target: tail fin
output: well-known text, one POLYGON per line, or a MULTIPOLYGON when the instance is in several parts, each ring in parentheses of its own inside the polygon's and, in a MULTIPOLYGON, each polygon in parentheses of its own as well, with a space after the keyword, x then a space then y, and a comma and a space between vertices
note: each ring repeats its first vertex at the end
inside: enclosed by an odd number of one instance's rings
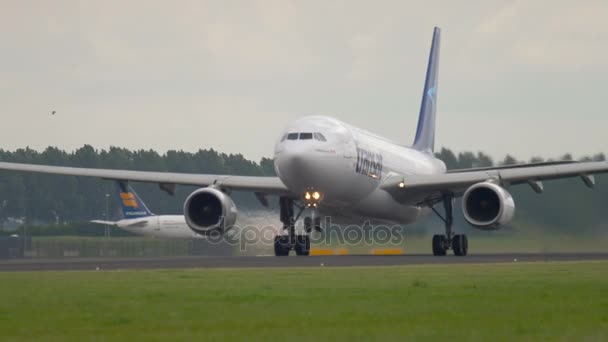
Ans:
POLYGON ((412 147, 417 150, 432 153, 434 149, 437 93, 438 69, 441 29, 435 26, 429 57, 423 94, 417 129, 415 139, 412 147))
POLYGON ((136 218, 152 216, 154 215, 147 207, 144 202, 140 199, 133 189, 125 182, 117 181, 118 192, 123 214, 125 218, 129 219, 132 218, 136 218))

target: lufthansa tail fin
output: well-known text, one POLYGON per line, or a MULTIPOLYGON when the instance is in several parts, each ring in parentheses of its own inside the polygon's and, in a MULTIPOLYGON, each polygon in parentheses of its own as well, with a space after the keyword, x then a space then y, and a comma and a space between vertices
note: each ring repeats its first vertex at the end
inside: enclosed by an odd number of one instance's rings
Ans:
POLYGON ((146 217, 155 215, 147 208, 145 204, 138 196, 128 183, 120 181, 117 181, 118 192, 123 214, 126 219, 146 217))
POLYGON ((434 149, 437 96, 438 68, 441 30, 437 27, 435 27, 430 51, 422 100, 415 139, 413 145, 414 149, 428 153, 432 153, 434 149))

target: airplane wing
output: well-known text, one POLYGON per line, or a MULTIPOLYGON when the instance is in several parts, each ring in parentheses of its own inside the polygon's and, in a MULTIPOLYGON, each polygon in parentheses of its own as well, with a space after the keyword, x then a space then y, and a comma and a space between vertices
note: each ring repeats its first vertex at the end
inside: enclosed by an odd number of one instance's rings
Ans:
POLYGON ((249 191, 261 194, 277 195, 290 194, 287 188, 278 177, 235 176, 229 175, 196 174, 180 173, 139 171, 109 169, 83 168, 42 165, 0 162, 0 170, 29 172, 88 177, 92 177, 111 180, 144 182, 153 183, 158 183, 162 189, 170 193, 172 188, 176 185, 183 185, 202 186, 216 185, 225 188, 238 191, 249 191))
POLYGON ((509 167, 489 168, 485 170, 471 169, 470 171, 462 170, 436 175, 404 175, 392 174, 382 183, 381 188, 387 191, 398 201, 404 203, 411 201, 421 205, 433 205, 439 201, 442 193, 450 193, 457 197, 462 195, 468 187, 479 182, 492 180, 504 186, 523 184, 528 184, 537 192, 542 192, 543 188, 541 181, 573 177, 580 177, 584 184, 591 188, 595 186, 594 174, 608 172, 608 162, 602 161, 600 162, 587 162, 559 163, 543 165, 516 165, 509 167))

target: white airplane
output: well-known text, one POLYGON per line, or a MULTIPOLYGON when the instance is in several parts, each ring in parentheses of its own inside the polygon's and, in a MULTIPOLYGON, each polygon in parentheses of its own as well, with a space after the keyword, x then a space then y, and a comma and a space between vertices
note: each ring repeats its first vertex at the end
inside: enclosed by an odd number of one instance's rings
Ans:
POLYGON ((433 255, 445 255, 447 250, 452 249, 455 255, 466 255, 469 246, 465 234, 455 234, 453 227, 453 199, 462 198, 463 217, 474 227, 484 230, 494 230, 513 219, 515 209, 514 201, 508 191, 509 186, 528 184, 535 192, 543 192, 542 181, 570 177, 580 177, 587 187, 596 185, 592 174, 608 172, 608 162, 562 163, 544 163, 447 171, 444 163, 434 157, 434 150, 440 29, 435 27, 433 36, 415 139, 411 147, 384 138, 329 117, 315 116, 301 118, 288 126, 280 135, 274 150, 274 166, 278 177, 265 177, 175 173, 64 167, 13 163, 0 163, 0 169, 8 170, 94 177, 124 181, 155 182, 166 192, 173 193, 177 184, 202 186, 189 195, 183 206, 186 223, 192 231, 203 235, 213 232, 225 232, 236 223, 237 209, 230 196, 232 190, 253 192, 262 204, 268 205, 268 195, 279 196, 280 218, 286 235, 276 235, 274 242, 275 255, 284 257, 294 248, 297 255, 308 255, 310 244, 308 234, 296 235, 295 222, 307 208, 304 222, 307 231, 321 226, 320 216, 330 216, 333 223, 374 223, 407 224, 415 221, 433 211, 445 222, 445 234, 432 236, 433 255), (443 203, 444 215, 440 214, 434 207, 439 203, 443 203))
POLYGON ((131 187, 125 182, 121 181, 117 181, 118 194, 124 218, 118 221, 98 220, 93 220, 90 222, 104 225, 115 226, 137 235, 162 238, 181 239, 206 238, 206 236, 190 229, 183 215, 154 215, 131 187))

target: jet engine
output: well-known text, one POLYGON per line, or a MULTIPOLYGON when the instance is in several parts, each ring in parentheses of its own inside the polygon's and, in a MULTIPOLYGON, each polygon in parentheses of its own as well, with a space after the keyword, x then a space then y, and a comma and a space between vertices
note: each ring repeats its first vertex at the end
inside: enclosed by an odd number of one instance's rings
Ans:
POLYGON ((474 227, 483 230, 494 230, 498 229, 503 225, 511 221, 515 212, 515 207, 513 198, 504 188, 490 181, 475 184, 469 187, 464 194, 462 200, 462 208, 465 219, 474 227))
POLYGON ((186 222, 193 231, 200 234, 208 234, 214 231, 225 232, 234 226, 237 216, 237 209, 232 199, 226 193, 212 187, 198 189, 189 195, 184 204, 184 214, 186 222))

